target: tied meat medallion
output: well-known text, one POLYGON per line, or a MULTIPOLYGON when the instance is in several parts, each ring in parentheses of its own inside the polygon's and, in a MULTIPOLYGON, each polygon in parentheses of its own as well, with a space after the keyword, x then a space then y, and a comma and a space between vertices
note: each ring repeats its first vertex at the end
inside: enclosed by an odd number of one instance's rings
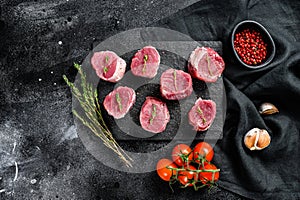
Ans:
POLYGON ((146 100, 142 106, 140 113, 140 123, 143 129, 150 132, 154 133, 158 133, 163 132, 166 128, 167 124, 170 120, 170 116, 166 103, 154 97, 146 97, 146 100))
POLYGON ((160 56, 157 50, 152 46, 145 46, 145 47, 141 49, 136 53, 132 59, 131 64, 131 70, 134 75, 137 76, 148 78, 154 78, 156 75, 159 67, 160 61, 160 56))
POLYGON ((193 90, 192 84, 192 80, 191 75, 181 70, 172 69, 168 69, 161 75, 160 84, 160 90, 161 94, 165 99, 172 100, 178 100, 183 99, 191 95, 191 94, 193 90))
POLYGON ((188 70, 192 77, 206 82, 216 82, 218 78, 219 77, 220 77, 222 73, 225 68, 225 64, 222 57, 215 51, 211 48, 207 47, 197 47, 191 54, 188 63, 188 70))
POLYGON ((194 130, 199 131, 204 131, 208 129, 211 125, 215 117, 216 113, 216 105, 214 101, 210 100, 204 100, 200 98, 199 98, 191 109, 188 114, 189 122, 194 128, 194 130))
POLYGON ((126 62, 115 53, 111 51, 102 51, 98 52, 95 52, 92 57, 91 60, 92 67, 94 68, 98 77, 102 79, 103 80, 115 83, 116 82, 123 78, 126 68, 126 62))
POLYGON ((103 103, 104 107, 108 113, 110 115, 117 119, 123 118, 133 106, 136 100, 136 95, 135 91, 132 88, 120 86, 119 87, 115 89, 106 96, 103 103))

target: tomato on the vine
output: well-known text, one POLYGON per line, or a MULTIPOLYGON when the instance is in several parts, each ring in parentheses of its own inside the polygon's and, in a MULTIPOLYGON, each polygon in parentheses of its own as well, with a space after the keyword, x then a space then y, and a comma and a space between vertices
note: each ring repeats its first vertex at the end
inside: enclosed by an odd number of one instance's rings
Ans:
POLYGON ((157 173, 162 180, 166 181, 170 181, 171 177, 174 175, 176 175, 176 170, 169 169, 166 167, 177 168, 178 168, 177 165, 170 160, 168 159, 162 159, 160 160, 159 160, 156 166, 156 169, 157 173))
MULTIPOLYGON (((217 172, 200 172, 199 174, 199 178, 198 176, 199 180, 203 183, 201 184, 208 185, 213 184, 215 182, 219 179, 219 171, 215 171, 217 172)), ((217 170, 217 167, 213 164, 209 163, 211 164, 205 164, 204 167, 199 168, 202 170, 217 170)))
POLYGON ((214 152, 212 147, 209 143, 203 142, 199 142, 195 147, 193 151, 194 157, 195 162, 200 163, 202 159, 205 159, 205 161, 210 162, 212 159, 214 155, 214 152))
POLYGON ((197 173, 192 171, 188 171, 190 170, 196 170, 196 168, 195 167, 190 165, 189 168, 189 169, 182 171, 181 170, 178 174, 178 179, 183 186, 193 186, 193 181, 194 183, 196 181, 197 173))
POLYGON ((192 150, 188 145, 184 144, 177 144, 173 149, 172 154, 172 158, 175 163, 179 166, 183 166, 189 164, 193 159, 193 155, 192 150))

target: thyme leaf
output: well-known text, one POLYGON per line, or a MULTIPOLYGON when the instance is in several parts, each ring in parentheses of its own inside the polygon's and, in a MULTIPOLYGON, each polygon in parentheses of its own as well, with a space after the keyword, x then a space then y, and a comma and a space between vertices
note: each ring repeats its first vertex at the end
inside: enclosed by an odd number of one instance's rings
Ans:
POLYGON ((177 74, 175 69, 173 72, 174 82, 175 90, 178 91, 177 84, 177 74))
POLYGON ((156 107, 155 103, 154 105, 153 103, 152 108, 151 117, 149 121, 152 126, 153 121, 156 116, 157 113, 155 112, 157 112, 156 107))
POLYGON ((128 167, 132 167, 132 158, 128 155, 126 153, 120 146, 113 136, 106 124, 103 118, 99 102, 97 89, 90 83, 88 83, 86 79, 86 75, 82 69, 80 64, 74 63, 74 67, 77 69, 80 76, 80 84, 78 88, 74 83, 70 82, 68 78, 64 74, 63 77, 64 80, 71 89, 72 94, 78 101, 82 109, 83 114, 79 114, 76 110, 72 110, 73 114, 81 121, 83 125, 90 129, 90 131, 102 140, 103 144, 114 152, 124 163, 128 167))
POLYGON ((107 73, 108 71, 108 67, 104 67, 103 69, 104 73, 107 73))
POLYGON ((121 99, 119 93, 115 93, 117 94, 115 95, 117 103, 118 103, 119 109, 121 112, 122 108, 121 99))
POLYGON ((211 61, 208 55, 209 54, 206 54, 206 58, 208 66, 207 64, 207 66, 210 76, 213 76, 213 74, 211 70, 210 63, 211 65, 211 61))
POLYGON ((144 62, 142 72, 145 73, 146 71, 146 64, 148 60, 148 56, 149 55, 145 54, 143 60, 144 62))
POLYGON ((202 119, 202 123, 205 124, 207 121, 205 117, 204 116, 203 112, 199 106, 197 108, 197 113, 199 113, 202 119))

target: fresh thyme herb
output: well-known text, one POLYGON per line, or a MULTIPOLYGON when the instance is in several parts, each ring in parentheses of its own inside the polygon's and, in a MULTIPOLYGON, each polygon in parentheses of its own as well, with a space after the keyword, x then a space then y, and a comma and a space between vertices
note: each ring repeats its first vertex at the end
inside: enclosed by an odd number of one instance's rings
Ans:
POLYGON ((203 112, 199 106, 197 108, 197 113, 199 113, 202 119, 202 123, 205 124, 207 120, 205 118, 203 112))
POLYGON ((107 73, 108 71, 108 67, 104 67, 103 71, 105 72, 103 73, 107 73))
POLYGON ((178 91, 177 84, 177 74, 175 69, 173 72, 174 82, 175 90, 178 91))
POLYGON ((122 108, 121 99, 119 93, 115 93, 117 94, 115 95, 117 103, 118 103, 119 109, 121 112, 122 108))
POLYGON ((148 60, 148 56, 149 55, 145 54, 143 60, 144 62, 142 72, 145 73, 146 71, 146 64, 148 60))
POLYGON ((73 83, 69 81, 67 77, 63 75, 64 80, 71 89, 72 93, 79 103, 85 114, 80 116, 76 110, 72 110, 73 114, 87 127, 98 137, 103 141, 104 145, 113 151, 124 163, 128 167, 132 167, 132 158, 127 155, 126 153, 119 145, 108 128, 102 116, 102 115, 98 98, 98 94, 97 89, 94 88, 92 84, 86 81, 86 74, 82 71, 81 65, 74 63, 74 66, 78 71, 81 78, 81 83, 80 88, 73 83))
MULTIPOLYGON (((107 66, 109 60, 109 56, 105 56, 105 62, 107 66)), ((104 73, 107 73, 109 69, 108 68, 106 65, 103 69, 104 73)))
POLYGON ((151 117, 149 121, 152 126, 153 121, 156 116, 156 111, 157 113, 156 106, 157 105, 153 104, 152 107, 151 117))
POLYGON ((207 64, 209 65, 207 65, 210 76, 213 76, 213 74, 211 70, 210 65, 211 62, 209 57, 207 53, 206 56, 207 64))

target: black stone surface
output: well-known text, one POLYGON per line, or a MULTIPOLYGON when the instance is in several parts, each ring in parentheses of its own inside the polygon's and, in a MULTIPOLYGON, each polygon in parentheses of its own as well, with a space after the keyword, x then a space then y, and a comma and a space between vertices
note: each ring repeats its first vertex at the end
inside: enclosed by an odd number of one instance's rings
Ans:
MULTIPOLYGON (((173 1, 169 0, 159 1, 116 1, 58 0, 40 1, 0 0, 0 168, 0 199, 126 199, 243 199, 236 195, 218 188, 209 191, 205 189, 195 192, 191 189, 177 189, 172 193, 167 183, 161 181, 155 172, 140 174, 126 173, 111 169, 95 159, 87 151, 77 136, 71 112, 72 105, 70 90, 63 81, 62 75, 65 74, 74 79, 77 72, 72 67, 72 62, 81 62, 93 47, 97 43, 118 32, 132 28, 147 26, 195 2, 193 1, 173 1)), ((148 141, 147 148, 154 149, 164 145, 164 142, 157 141, 152 143, 148 141)), ((136 149, 136 147, 124 140, 122 145, 136 149)), ((144 150, 142 141, 137 150, 144 150)))

